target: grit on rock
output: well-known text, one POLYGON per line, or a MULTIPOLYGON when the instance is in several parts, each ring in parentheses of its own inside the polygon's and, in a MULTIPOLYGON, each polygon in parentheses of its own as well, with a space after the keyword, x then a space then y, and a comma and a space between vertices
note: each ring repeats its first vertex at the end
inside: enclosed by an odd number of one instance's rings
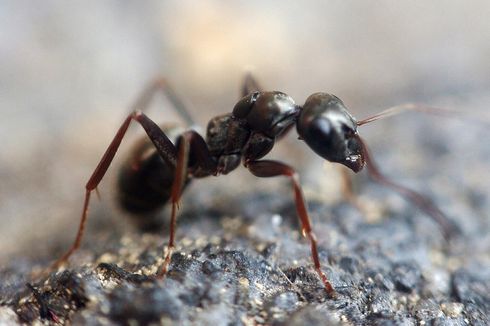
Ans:
MULTIPOLYGON (((481 139, 486 131, 477 129, 467 130, 465 137, 449 136, 455 127, 451 122, 437 134, 427 134, 429 123, 416 119, 408 119, 399 124, 396 132, 413 136, 413 127, 425 131, 413 137, 413 155, 429 161, 440 157, 436 165, 421 165, 417 180, 412 181, 419 191, 430 196, 461 229, 461 235, 446 243, 436 224, 416 208, 381 186, 371 183, 365 175, 359 176, 357 186, 364 197, 376 204, 380 213, 377 219, 370 221, 355 208, 344 202, 332 205, 309 198, 310 215, 319 241, 319 250, 323 269, 338 293, 337 299, 328 298, 312 266, 308 243, 300 235, 289 183, 285 181, 276 193, 258 191, 245 197, 234 197, 232 191, 218 207, 206 207, 207 194, 193 198, 195 205, 184 207, 179 218, 177 244, 166 279, 162 282, 151 277, 162 262, 165 238, 160 233, 146 234, 137 231, 109 235, 111 227, 102 228, 85 241, 82 249, 72 257, 70 267, 41 280, 31 280, 30 273, 47 265, 60 252, 40 252, 37 259, 14 257, 0 272, 0 324, 30 323, 41 320, 51 322, 94 325, 99 324, 124 324, 253 325, 257 324, 290 325, 345 324, 360 325, 486 325, 490 324, 489 205, 487 191, 470 177, 461 177, 461 167, 450 158, 471 144, 480 157, 471 170, 481 171, 490 158, 490 151, 481 139)), ((397 172, 396 159, 384 150, 382 141, 373 147, 378 162, 392 162, 382 168, 392 174, 397 172)), ((304 184, 307 193, 310 185, 304 184)))

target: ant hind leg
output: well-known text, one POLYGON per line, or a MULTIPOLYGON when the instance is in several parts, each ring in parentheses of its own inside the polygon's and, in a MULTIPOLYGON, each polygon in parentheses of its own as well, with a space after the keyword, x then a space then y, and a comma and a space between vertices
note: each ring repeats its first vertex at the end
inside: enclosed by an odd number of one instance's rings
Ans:
POLYGON ((108 147, 99 163, 86 184, 85 198, 79 226, 75 240, 68 251, 60 258, 52 264, 48 271, 50 271, 58 268, 67 262, 69 258, 80 246, 83 236, 87 219, 91 193, 95 190, 103 178, 109 167, 125 135, 132 120, 136 120, 145 130, 148 136, 155 146, 161 157, 169 164, 175 166, 177 159, 177 151, 175 147, 162 130, 150 119, 146 115, 140 111, 134 111, 126 118, 108 147))

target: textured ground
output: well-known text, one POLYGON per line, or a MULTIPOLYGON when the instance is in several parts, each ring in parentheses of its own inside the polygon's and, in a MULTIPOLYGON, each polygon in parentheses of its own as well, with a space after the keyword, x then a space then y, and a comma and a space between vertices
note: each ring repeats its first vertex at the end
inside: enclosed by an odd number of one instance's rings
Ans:
MULTIPOLYGON (((248 1, 71 1, 47 0, 42 2, 0 1, 0 256, 0 325, 65 322, 77 325, 156 323, 194 325, 264 324, 315 325, 332 324, 365 325, 490 325, 490 125, 487 113, 490 106, 490 1, 476 0, 461 5, 461 1, 322 1, 316 0, 248 1), (186 191, 177 234, 177 246, 166 281, 157 283, 145 275, 152 275, 160 262, 168 232, 160 229, 155 234, 141 234, 116 207, 110 197, 115 197, 111 175, 101 184, 102 201, 94 200, 84 244, 66 269, 45 279, 31 279, 30 274, 46 267, 66 249, 73 238, 82 203, 83 186, 135 97, 151 78, 164 74, 183 98, 199 125, 205 125, 210 117, 230 111, 236 101, 241 77, 249 66, 265 88, 287 92, 300 104, 314 91, 327 91, 339 96, 359 119, 405 101, 457 109, 479 122, 409 114, 360 128, 385 173, 394 179, 429 196, 462 230, 461 236, 446 244, 434 222, 399 196, 369 181, 364 172, 356 178, 356 190, 368 213, 363 215, 340 198, 337 171, 326 166, 291 134, 272 154, 298 168, 318 238, 322 267, 339 293, 337 301, 327 298, 311 265, 309 247, 299 232, 288 181, 259 180, 242 171, 226 177, 196 182, 186 191)), ((160 98, 147 113, 158 122, 180 121, 160 98)), ((138 128, 131 128, 127 144, 134 140, 138 128)), ((117 170, 118 156, 110 175, 117 170)))
MULTIPOLYGON (((338 292, 337 301, 327 297, 311 265, 308 243, 300 237, 288 182, 280 183, 277 191, 257 191, 243 195, 191 192, 179 220, 178 247, 172 258, 168 277, 162 283, 149 277, 160 263, 165 238, 159 234, 143 234, 137 231, 119 230, 109 223, 94 223, 83 249, 74 256, 69 268, 52 275, 46 280, 30 280, 29 275, 32 268, 38 270, 57 254, 49 253, 30 254, 31 258, 14 257, 0 272, 0 323, 69 321, 74 324, 132 324, 139 323, 239 325, 269 324, 280 325, 355 324, 390 325, 486 325, 490 323, 489 209, 487 179, 488 141, 478 142, 486 132, 483 128, 474 128, 448 144, 444 136, 465 124, 447 121, 437 132, 429 132, 430 120, 411 118, 393 121, 398 135, 412 135, 413 128, 426 131, 405 144, 410 150, 403 156, 380 150, 385 145, 382 141, 374 147, 379 162, 388 162, 384 169, 395 175, 398 164, 411 155, 432 164, 415 165, 411 177, 399 176, 404 182, 431 196, 461 228, 463 234, 448 243, 444 241, 435 222, 396 195, 369 181, 365 175, 359 176, 356 186, 362 193, 361 200, 370 203, 370 216, 364 216, 343 201, 325 204, 315 182, 305 185, 311 216, 320 244, 320 256, 324 270, 338 292), (471 169, 462 170, 456 154, 471 143, 473 147, 465 152, 476 155, 471 169), (29 290, 25 282, 33 284, 29 290)), ((62 249, 58 247, 50 250, 59 254, 62 249)), ((105 214, 96 210, 94 214, 105 214)))

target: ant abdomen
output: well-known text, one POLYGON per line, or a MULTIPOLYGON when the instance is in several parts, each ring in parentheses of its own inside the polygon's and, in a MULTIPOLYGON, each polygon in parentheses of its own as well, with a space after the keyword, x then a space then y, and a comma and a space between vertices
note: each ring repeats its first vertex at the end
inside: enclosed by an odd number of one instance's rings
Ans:
MULTIPOLYGON (((117 182, 117 197, 119 205, 127 212, 138 216, 142 216, 157 212, 167 203, 171 196, 171 190, 174 180, 175 170, 175 166, 169 162, 164 161, 155 149, 154 145, 147 137, 143 137, 134 145, 120 169, 117 182)), ((171 135, 174 128, 163 128, 171 135)))
POLYGON ((131 156, 122 164, 118 177, 118 201, 120 205, 125 211, 135 214, 144 214, 153 212, 163 207, 170 197, 170 191, 173 181, 173 172, 174 168, 167 165, 153 148, 151 142, 144 142, 132 153, 138 153, 138 156, 131 156))

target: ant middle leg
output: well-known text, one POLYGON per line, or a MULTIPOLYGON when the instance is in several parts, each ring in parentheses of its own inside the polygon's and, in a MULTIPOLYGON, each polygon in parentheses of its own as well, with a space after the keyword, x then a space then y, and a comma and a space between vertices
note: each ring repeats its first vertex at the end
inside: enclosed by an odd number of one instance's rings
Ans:
POLYGON ((245 166, 249 169, 252 174, 258 177, 265 177, 286 176, 290 178, 293 187, 297 214, 299 218, 303 235, 310 241, 311 250, 311 254, 315 269, 321 280, 324 286, 326 291, 330 296, 335 297, 336 293, 333 287, 321 269, 320 259, 319 258, 317 244, 317 239, 313 231, 308 213, 306 202, 304 198, 302 189, 299 182, 299 178, 297 172, 291 167, 281 162, 269 160, 256 161, 246 162, 245 166))
POLYGON ((177 210, 179 207, 179 202, 182 194, 182 190, 189 175, 189 160, 191 153, 195 161, 195 165, 191 168, 201 176, 211 175, 215 175, 217 171, 217 165, 215 161, 212 157, 209 151, 205 141, 197 132, 191 130, 183 133, 177 140, 177 146, 178 150, 177 161, 171 192, 171 215, 169 231, 169 239, 166 253, 164 261, 160 269, 157 273, 157 278, 164 278, 167 272, 175 246, 175 239, 177 216, 177 210))
POLYGON ((148 136, 155 146, 162 159, 170 165, 175 167, 177 162, 177 150, 173 144, 159 127, 141 111, 137 110, 128 115, 121 126, 86 184, 85 198, 79 226, 75 240, 68 251, 60 258, 53 263, 49 270, 55 269, 66 263, 69 258, 80 246, 83 236, 87 219, 91 193, 96 189, 107 171, 111 163, 132 120, 136 120, 145 130, 148 136))

